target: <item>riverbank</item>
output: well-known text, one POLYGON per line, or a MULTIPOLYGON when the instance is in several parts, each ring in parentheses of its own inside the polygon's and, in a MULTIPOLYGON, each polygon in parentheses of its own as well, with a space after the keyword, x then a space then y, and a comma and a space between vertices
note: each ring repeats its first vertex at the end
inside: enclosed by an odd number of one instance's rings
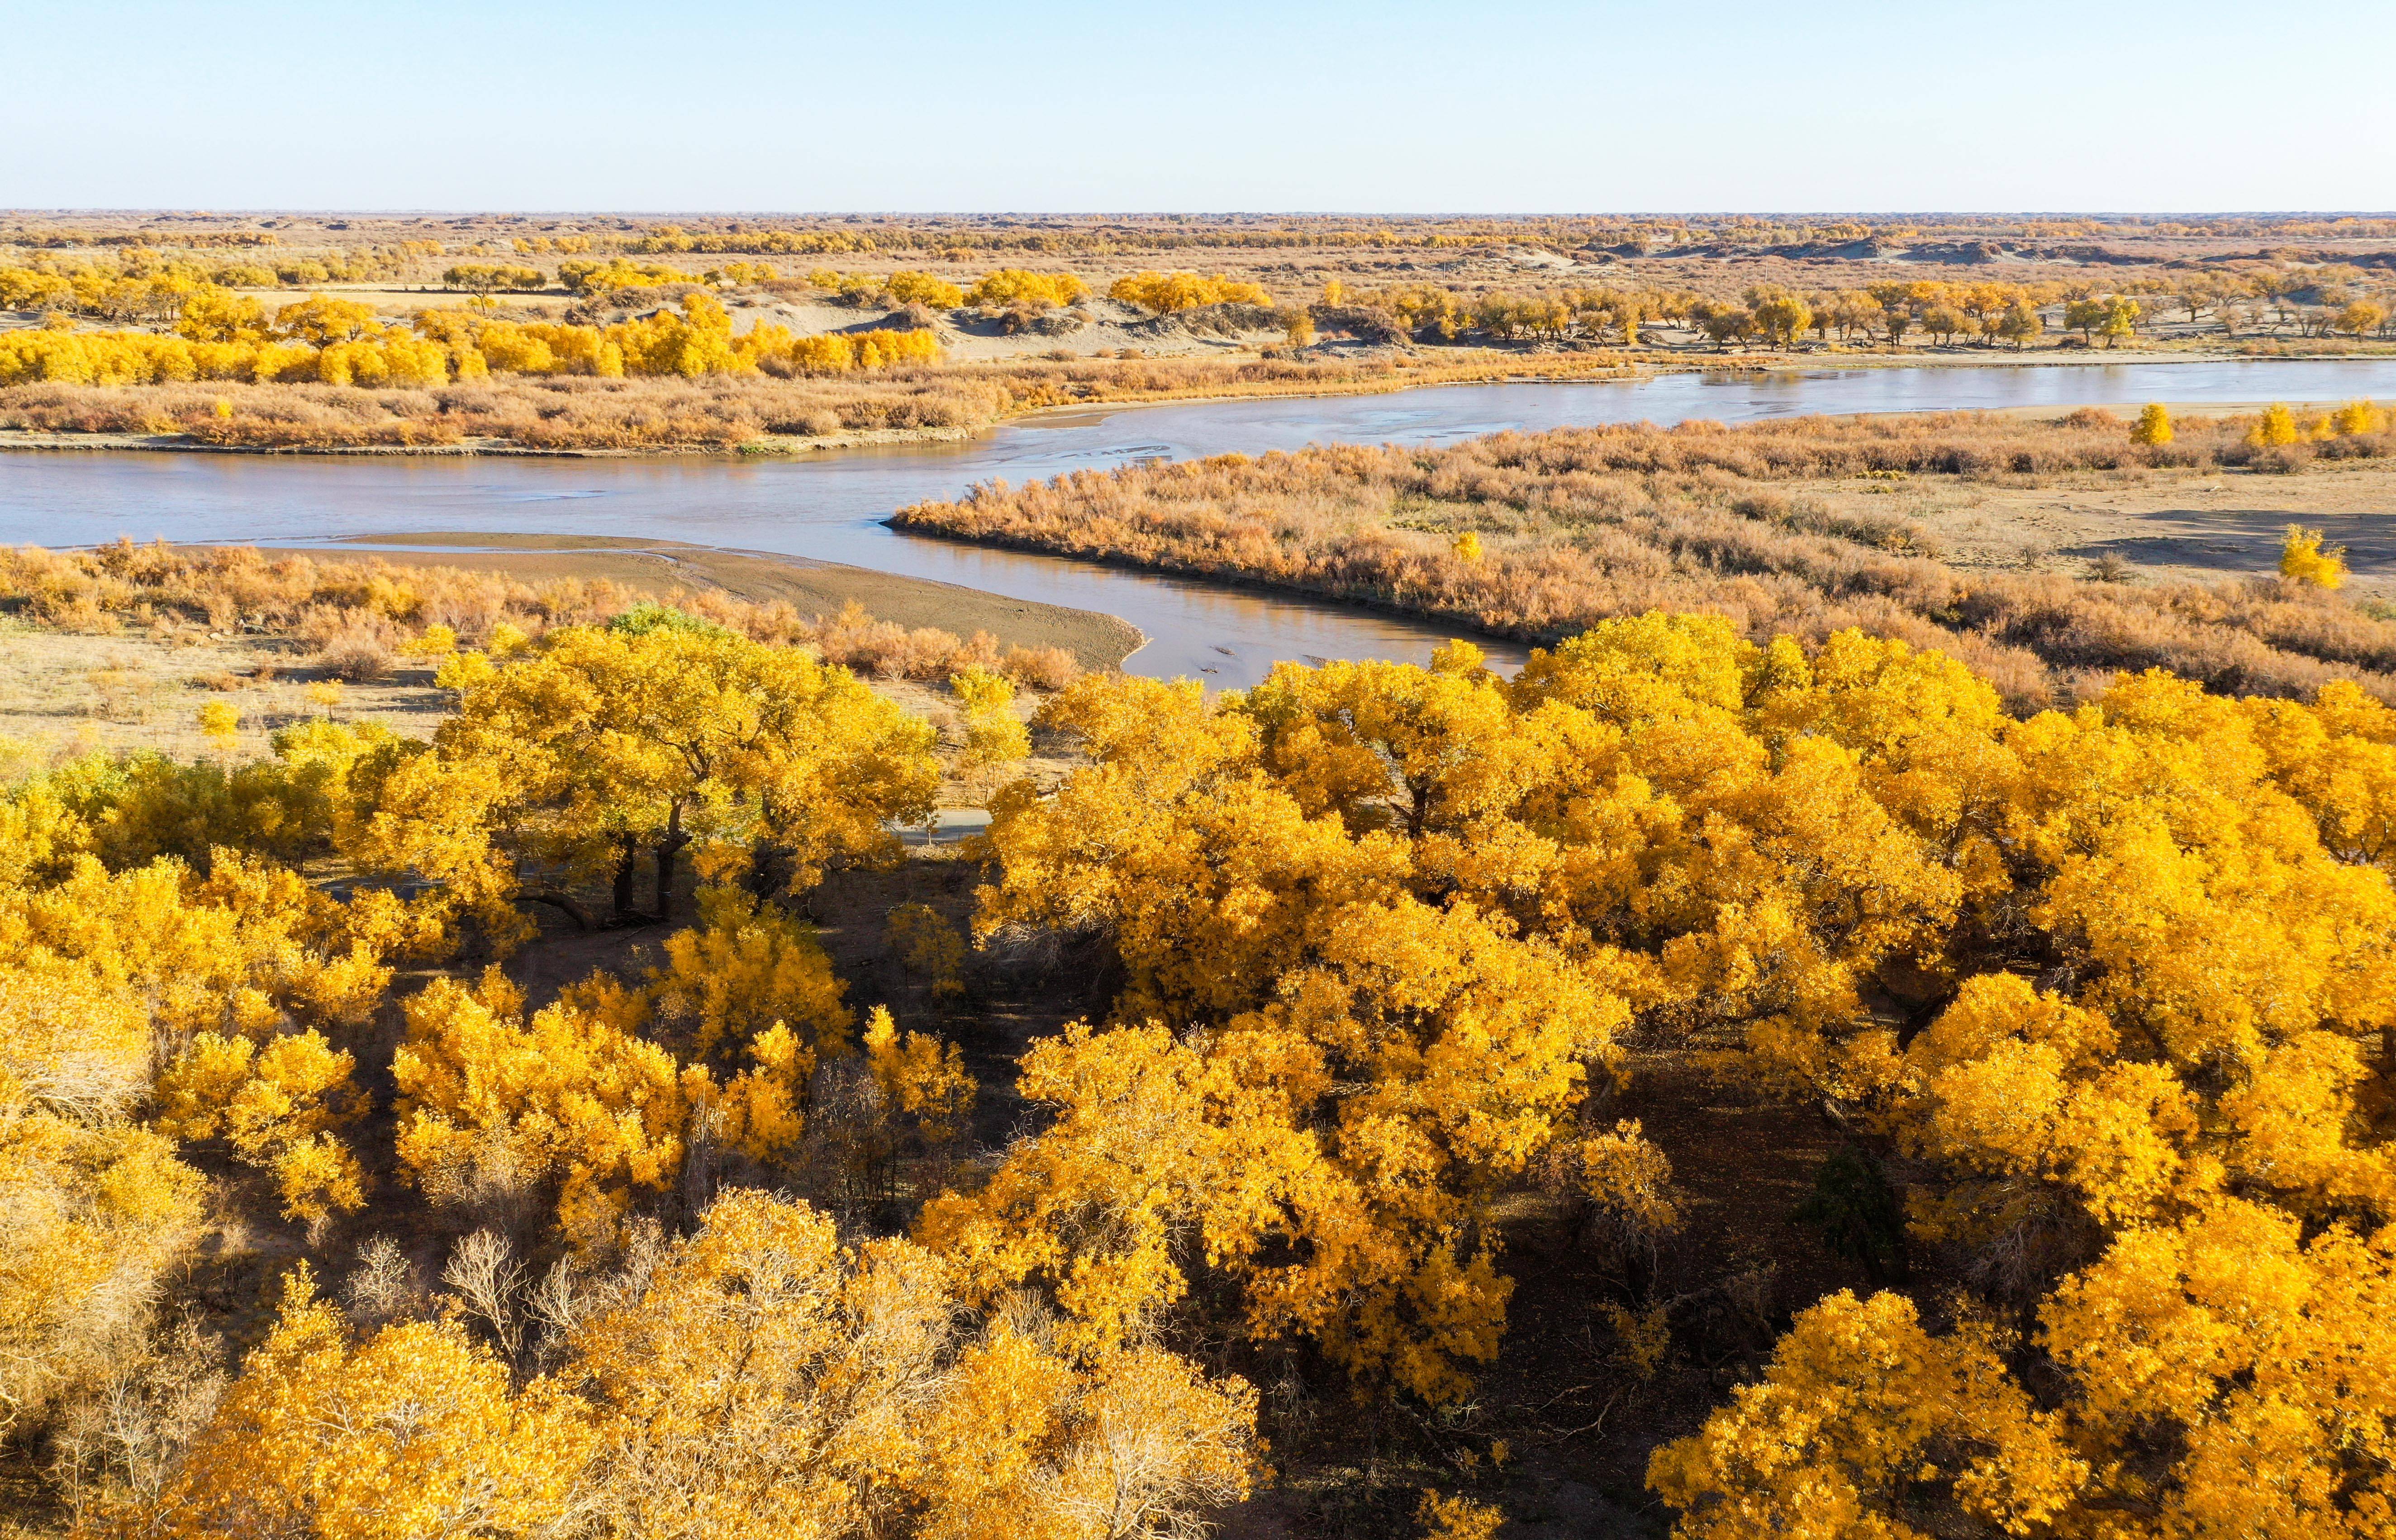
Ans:
POLYGON ((462 454, 573 451, 750 453, 956 439, 1041 409, 1244 398, 1378 393, 1419 386, 1534 378, 1551 380, 1631 378, 1637 373, 1611 350, 1537 354, 1468 349, 1455 358, 1384 352, 1224 358, 1100 358, 900 367, 848 376, 784 378, 763 374, 684 377, 500 376, 435 391, 319 384, 212 381, 140 385, 21 384, 0 388, 0 443, 30 449, 65 447, 462 454))
POLYGON ((2017 710, 2069 703, 2100 688, 2114 670, 2163 668, 2226 692, 2302 696, 2336 678, 2396 700, 2396 621, 2382 617, 2396 583, 2396 545, 2384 512, 2396 490, 2385 426, 2321 444, 2253 451, 2233 426, 2191 421, 2165 450, 2131 444, 2126 422, 2106 415, 2042 422, 1944 414, 1922 418, 1787 418, 1733 427, 1629 425, 1502 434, 1442 448, 1313 448, 1267 460, 1152 461, 904 508, 893 526, 915 533, 1376 605, 1533 643, 1548 643, 1610 617, 1654 609, 1720 614, 1758 643, 1785 632, 1815 640, 1849 626, 1956 656, 1995 682, 2017 710), (2348 547, 2353 579, 2343 597, 2281 580, 2278 555, 2288 524, 2313 525, 2348 547))
POLYGON ((259 456, 298 455, 354 458, 502 458, 601 459, 682 456, 719 458, 739 455, 792 455, 968 441, 990 431, 989 425, 848 431, 806 439, 769 435, 728 448, 711 445, 669 445, 624 447, 526 446, 502 438, 462 439, 451 444, 319 445, 228 445, 207 443, 184 433, 115 432, 54 432, 0 430, 0 451, 63 452, 126 450, 259 456))
POLYGON ((347 537, 333 542, 258 543, 259 550, 377 556, 399 564, 428 564, 504 574, 531 584, 559 578, 614 582, 630 589, 670 596, 676 590, 716 593, 750 604, 787 604, 803 616, 834 616, 854 604, 877 620, 909 629, 934 629, 962 635, 987 631, 1004 646, 1064 649, 1085 671, 1115 670, 1147 640, 1138 627, 1115 616, 1002 596, 967 587, 799 557, 624 537, 440 531, 347 537))
MULTIPOLYGON (((0 392, 2 451, 105 451, 380 457, 614 458, 647 456, 803 458, 845 450, 965 443, 1007 423, 1148 405, 1381 396, 1436 387, 1501 383, 1642 382, 1685 375, 1807 376, 1906 370, 2048 371, 2236 365, 2267 367, 2372 362, 2349 355, 2249 357, 2228 352, 2057 350, 2018 354, 1957 348, 1898 352, 1826 352, 1627 355, 1617 351, 1556 353, 1481 352, 1464 360, 1394 353, 1289 360, 1079 360, 1069 364, 957 365, 859 381, 512 379, 433 398, 424 392, 315 386, 14 387, 0 392)), ((2301 395, 2271 398, 2310 403, 2342 398, 2301 395)))
POLYGON ((438 658, 417 646, 427 626, 446 625, 467 644, 482 644, 500 619, 532 633, 551 624, 596 624, 646 600, 662 601, 761 639, 802 644, 865 675, 876 690, 941 724, 954 725, 944 681, 966 664, 1001 670, 1030 692, 1058 688, 1079 671, 1114 670, 1145 642, 1138 630, 1115 617, 832 564, 674 542, 612 538, 438 532, 283 545, 117 546, 56 556, 33 548, 0 550, 0 779, 58 755, 93 749, 155 749, 182 757, 267 750, 272 733, 319 715, 378 723, 407 736, 428 737, 454 702, 433 684, 438 658), (230 737, 212 737, 200 726, 201 707, 232 707, 230 737))

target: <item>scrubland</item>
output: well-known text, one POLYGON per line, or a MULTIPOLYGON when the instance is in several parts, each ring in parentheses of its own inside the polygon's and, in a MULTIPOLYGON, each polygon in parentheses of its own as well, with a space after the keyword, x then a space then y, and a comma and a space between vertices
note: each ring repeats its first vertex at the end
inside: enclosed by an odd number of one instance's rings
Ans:
MULTIPOLYGON (((2284 1529, 2369 1534, 2391 1492, 2389 1075, 2396 1070, 2396 716, 2353 678, 2111 676, 2070 712, 2034 712, 1952 655, 1820 624, 1748 639, 1759 617, 1649 611, 1595 620, 1504 682, 1458 643, 1431 665, 1286 666, 1245 694, 1088 673, 1029 649, 688 591, 668 604, 602 579, 122 545, 83 554, 7 553, 0 595, 19 639, 174 651, 268 647, 321 696, 272 734, 193 706, 264 697, 201 685, 155 734, 17 758, 0 800, 0 1467, 20 1533, 944 1534, 1553 1534, 1743 1536, 1846 1511, 1887 1533, 2105 1536, 2129 1510, 2186 1534, 2241 1533, 2267 1493, 2284 1529), (901 843, 941 803, 986 803, 990 831, 965 845, 901 843), (382 713, 363 694, 395 675, 432 710, 382 713)), ((1410 536, 1471 564, 1516 537, 1454 511, 1554 516, 1553 482, 1660 498, 1718 475, 1727 496, 1890 458, 2039 451, 2077 475, 2136 457, 2119 425, 1937 421, 1484 441, 1424 466, 1339 454, 1145 472, 1139 508, 1202 481, 1209 499, 1402 481, 1410 536)), ((2293 545, 2290 584, 2171 636, 2293 634, 2338 574, 2319 546, 2293 545)), ((1750 512, 1785 564, 1853 546, 1863 573, 1922 533, 1897 520, 1788 530, 1750 512)), ((2233 432, 2181 427, 2180 454, 2234 457, 2233 432)))
MULTIPOLYGON (((797 645, 879 683, 937 684, 965 669, 992 670, 1024 687, 1053 692, 1084 670, 1073 651, 1043 639, 1047 606, 1024 630, 1034 644, 878 619, 854 599, 829 612, 805 613, 787 599, 758 602, 699 579, 718 571, 699 548, 677 548, 676 581, 589 552, 461 553, 465 565, 403 565, 377 556, 328 556, 240 548, 175 548, 122 541, 92 551, 54 553, 30 548, 0 551, 0 608, 8 623, 6 696, 0 696, 0 737, 60 740, 62 724, 83 718, 72 736, 96 745, 203 750, 193 713, 215 694, 240 712, 243 726, 222 747, 262 751, 272 732, 327 714, 312 687, 348 717, 423 732, 447 707, 430 678, 438 660, 417 644, 428 629, 485 637, 499 625, 535 640, 552 627, 600 625, 640 605, 662 604, 772 645, 797 645), (543 568, 598 567, 594 574, 543 572, 543 568)), ((882 579, 892 598, 913 599, 901 580, 882 579)), ((925 584, 936 605, 947 590, 925 584)))
MULTIPOLYGON (((225 383, 102 387, 46 384, 0 387, 0 426, 29 434, 115 435, 220 447, 290 448, 397 448, 519 447, 536 450, 800 449, 861 433, 965 431, 1028 411, 1085 404, 1367 392, 1508 378, 1521 371, 1520 363, 1498 354, 1465 359, 1324 361, 1206 359, 1100 360, 888 370, 868 378, 781 380, 764 376, 703 378, 496 378, 474 385, 379 390, 348 386, 225 383)), ((1560 364, 1560 378, 1603 376, 1623 366, 1610 353, 1560 364)))
POLYGON ((2342 356, 2396 347, 2396 233, 2370 221, 2056 222, 1986 220, 1780 227, 1750 221, 1055 221, 1035 231, 988 221, 763 222, 649 227, 592 220, 118 221, 105 229, 0 224, 0 431, 144 436, 166 447, 717 449, 964 431, 1044 405, 1221 393, 1334 392, 1519 374, 1559 378, 1625 366, 1830 358, 2067 359, 2094 352, 2342 356))
MULTIPOLYGON (((0 763, 0 1534, 36 1536, 937 1537, 1507 1536, 2378 1536, 2396 1508, 2396 639, 2378 546, 2320 534, 2385 517, 2387 423, 2365 403, 2318 417, 1937 417, 1588 430, 1125 468, 909 510, 910 528, 1365 600, 1542 644, 1512 680, 1458 641, 1430 663, 1288 665, 1245 693, 1125 677, 1046 642, 813 610, 777 588, 646 584, 568 551, 500 566, 153 547, 0 553, 0 707, 56 725, 69 688, 92 722, 0 763), (2157 507, 2263 543, 2226 582, 2142 568, 2133 530, 2157 507), (937 807, 988 809, 971 842, 924 840, 937 807)), ((1692 263, 1895 259, 1937 246, 2196 261, 2302 241, 2350 257, 2396 233, 2357 221, 1817 229, 1643 223, 699 222, 665 231, 598 220, 264 227, 177 220, 193 251, 318 235, 370 262, 632 270, 805 253, 858 267, 1138 273, 1170 267, 1291 298, 1273 262, 1475 260, 1603 239, 1692 263)), ((406 390, 289 382, 12 387, 48 413, 155 407, 138 431, 394 433, 457 392, 518 437, 552 407, 644 446, 788 410, 896 413, 972 377, 962 366, 787 378, 535 374, 406 390)), ((1024 392, 1374 383, 1412 363, 1046 361, 988 369, 1024 392)), ((158 229, 17 230, 38 251, 129 250, 158 229)))
POLYGON ((2256 444, 2260 418, 2193 418, 2165 445, 2134 443, 2133 425, 2100 412, 2049 422, 1978 414, 1580 429, 1500 434, 1449 447, 1347 446, 1090 471, 900 511, 900 527, 1165 570, 1268 584, 1378 604, 1522 640, 1550 643, 1604 618, 1655 609, 1723 615, 1756 642, 1785 632, 1814 640, 1853 627, 1965 659, 2019 708, 2069 702, 2099 688, 2114 670, 2163 668, 2235 693, 2306 694, 2332 679, 2351 679, 2384 698, 2396 692, 2396 623, 2305 585, 2270 578, 2223 584, 2136 581, 2129 564, 2040 558, 2050 570, 2007 570, 2003 549, 1966 567, 1944 560, 1936 508, 2018 486, 2053 502, 2067 480, 2106 496, 2163 477, 2233 474, 2281 488, 2298 468, 2326 486, 2340 466, 2372 467, 2386 454, 2385 417, 2357 406, 2346 434, 2327 417, 2307 428, 2286 413, 2291 445, 2256 444), (1918 516, 1879 511, 1910 502, 1918 516))
MULTIPOLYGON (((687 219, 664 224, 618 217, 301 216, 74 219, 20 214, 0 221, 0 241, 26 267, 62 273, 188 263, 192 279, 256 294, 322 289, 499 296, 512 301, 710 280, 739 285, 804 285, 817 292, 933 305, 1041 298, 1061 306, 1147 273, 1181 273, 1260 289, 1274 305, 1316 301, 1326 280, 1352 289, 1407 285, 1444 286, 1467 297, 1573 283, 1600 269, 1642 286, 1723 299, 1761 280, 1796 290, 1861 290, 1881 280, 2083 282, 2150 301, 2208 283, 2271 272, 2323 274, 2330 283, 2371 282, 2396 233, 2389 220, 2313 216, 2218 217, 2188 219, 1870 217, 1814 223, 1735 217, 1484 219, 1291 217, 687 219), (983 285, 992 272, 1061 274, 1079 289, 983 285)), ((87 298, 131 316, 140 296, 93 288, 87 298)), ((2238 292, 2232 304, 2276 297, 2238 292)))

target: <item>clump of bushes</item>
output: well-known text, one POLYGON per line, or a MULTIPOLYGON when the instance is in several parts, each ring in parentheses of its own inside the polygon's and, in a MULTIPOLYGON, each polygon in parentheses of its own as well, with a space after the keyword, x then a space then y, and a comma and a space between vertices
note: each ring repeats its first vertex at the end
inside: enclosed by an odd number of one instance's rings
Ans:
POLYGON ((813 647, 824 660, 876 676, 938 683, 967 670, 980 670, 1037 691, 1060 690, 1082 672, 1077 659, 1066 648, 1009 645, 980 631, 966 639, 937 628, 908 628, 875 618, 854 602, 833 616, 803 617, 789 603, 753 604, 715 591, 674 591, 660 599, 605 578, 527 581, 508 575, 437 566, 394 566, 378 559, 333 560, 238 548, 186 549, 121 540, 90 551, 52 552, 34 548, 0 548, 0 613, 15 613, 55 629, 106 634, 131 625, 253 631, 292 637, 308 648, 303 666, 355 682, 385 676, 400 655, 435 632, 458 646, 517 645, 559 626, 606 625, 640 635, 662 630, 734 633, 770 644, 813 647))
POLYGON ((1430 615, 1544 644, 1611 617, 1656 609, 1724 615, 1758 641, 1784 632, 1816 640, 1849 627, 1955 655, 1992 680, 2017 710, 2073 701, 2120 670, 2166 669, 2225 692, 2302 696, 2340 678, 2396 701, 2396 628, 2290 579, 2213 586, 2094 584, 2057 575, 1962 572, 1941 563, 1925 531, 1907 519, 1835 511, 1789 488, 1804 481, 1942 474, 2002 482, 2023 469, 2090 471, 2248 459, 2247 418, 2182 422, 2170 445, 2138 445, 2112 413, 2083 413, 2047 423, 1958 412, 1917 417, 1616 426, 1497 435, 1444 448, 1346 445, 1088 472, 900 511, 901 526, 1204 576, 1263 582, 1430 615), (1469 559, 1451 539, 1463 527, 1477 537, 1469 559))

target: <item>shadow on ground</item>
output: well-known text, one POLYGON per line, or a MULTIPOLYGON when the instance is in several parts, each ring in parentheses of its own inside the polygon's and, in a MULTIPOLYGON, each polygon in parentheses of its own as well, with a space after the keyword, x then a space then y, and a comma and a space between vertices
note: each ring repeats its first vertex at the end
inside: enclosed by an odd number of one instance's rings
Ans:
MULTIPOLYGON (((2281 511, 2203 511, 2164 509, 2132 516, 2150 531, 2069 547, 2063 553, 2093 561, 2110 554, 2143 567, 2175 567, 2229 576, 2266 576, 2275 574, 2290 515, 2281 511)), ((2301 522, 2323 532, 2327 544, 2346 546, 2349 569, 2359 578, 2396 583, 2396 512, 2309 516, 2301 522)))

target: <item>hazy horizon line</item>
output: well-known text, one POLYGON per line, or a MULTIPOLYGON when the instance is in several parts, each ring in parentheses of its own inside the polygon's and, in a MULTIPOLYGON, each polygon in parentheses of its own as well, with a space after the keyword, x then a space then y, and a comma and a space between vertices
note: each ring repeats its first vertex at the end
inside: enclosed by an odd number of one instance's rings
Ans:
POLYGON ((693 217, 780 219, 903 218, 992 219, 1923 219, 1938 218, 2125 219, 2396 219, 2396 209, 2284 208, 2142 209, 1770 209, 1764 208, 1436 210, 1356 209, 992 209, 886 208, 754 209, 725 207, 658 208, 400 206, 384 208, 324 206, 267 206, 212 208, 93 206, 0 206, 0 217, 24 215, 209 218, 319 216, 396 218, 571 218, 659 219, 693 217))

